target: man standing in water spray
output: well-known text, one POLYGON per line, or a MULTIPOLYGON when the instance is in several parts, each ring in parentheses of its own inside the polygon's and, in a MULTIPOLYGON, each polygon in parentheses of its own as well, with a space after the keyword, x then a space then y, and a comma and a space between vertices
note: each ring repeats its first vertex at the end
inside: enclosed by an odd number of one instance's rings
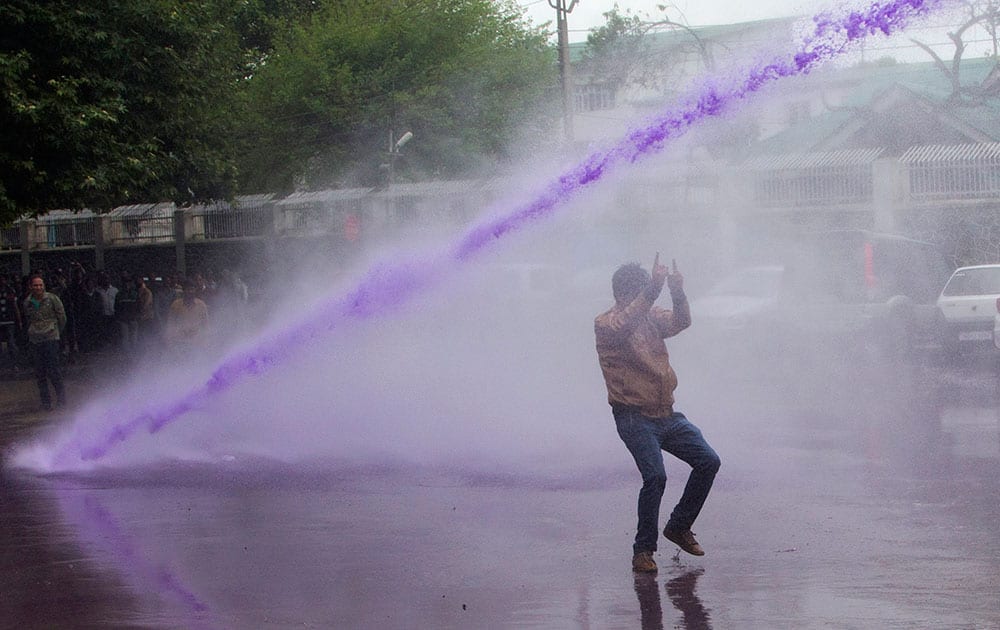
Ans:
POLYGON ((662 534, 688 553, 698 556, 705 555, 690 529, 704 504, 720 465, 720 458, 704 439, 700 430, 673 408, 677 377, 671 366, 664 339, 676 335, 691 324, 690 310, 683 288, 683 279, 674 260, 672 272, 659 263, 658 252, 650 274, 637 263, 622 264, 613 275, 612 284, 615 306, 595 319, 596 347, 619 435, 634 458, 643 480, 638 499, 638 525, 633 550, 633 570, 641 572, 654 572, 658 569, 652 557, 657 548, 659 511, 666 480, 661 448, 689 464, 692 469, 682 496, 670 516, 662 534), (665 284, 669 287, 674 310, 653 306, 665 284))
POLYGON ((26 316, 28 338, 42 407, 46 410, 53 408, 48 385, 50 380, 55 391, 57 406, 64 406, 66 402, 65 389, 59 365, 60 333, 65 327, 67 319, 63 305, 59 297, 45 290, 45 283, 42 277, 36 274, 29 279, 29 294, 22 304, 26 316))

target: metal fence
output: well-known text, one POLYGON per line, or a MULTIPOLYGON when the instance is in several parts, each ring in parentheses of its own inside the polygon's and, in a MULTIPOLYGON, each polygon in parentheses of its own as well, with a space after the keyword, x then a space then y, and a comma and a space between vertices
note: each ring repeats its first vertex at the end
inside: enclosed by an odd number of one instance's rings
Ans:
POLYGON ((206 206, 197 206, 192 211, 195 226, 194 231, 195 235, 207 239, 231 239, 261 237, 272 233, 274 226, 274 213, 273 206, 270 202, 272 195, 258 195, 240 198, 233 204, 222 202, 206 206))
POLYGON ((916 200, 986 199, 1000 197, 1000 143, 970 145, 914 147, 899 158, 908 170, 910 198, 916 200))
POLYGON ((201 227, 200 232, 196 227, 196 233, 207 239, 225 239, 255 237, 263 236, 269 232, 273 221, 273 213, 268 209, 257 208, 248 210, 236 209, 214 209, 194 212, 195 225, 201 227))
POLYGON ((167 243, 174 240, 174 232, 172 215, 163 216, 155 215, 148 216, 112 217, 108 223, 108 233, 105 238, 106 242, 111 245, 117 245, 167 243))
MULTIPOLYGON (((852 151, 763 157, 743 168, 750 172, 753 200, 758 207, 842 205, 869 204, 874 198, 873 166, 882 149, 860 149, 852 151)), ((909 191, 908 198, 913 202, 1000 199, 1000 142, 949 146, 924 146, 911 148, 898 158, 905 187, 909 191)))
POLYGON ((292 236, 303 236, 308 234, 328 232, 333 224, 334 208, 323 204, 301 204, 301 205, 282 207, 282 234, 292 236))
POLYGON ((19 225, 13 225, 15 226, 4 227, 0 228, 0 250, 17 250, 21 249, 21 231, 19 225))
MULTIPOLYGON (((421 225, 453 214, 452 220, 466 220, 465 205, 480 206, 498 193, 491 186, 509 187, 510 183, 500 180, 398 184, 389 190, 343 189, 298 193, 277 199, 272 195, 244 196, 232 202, 198 206, 183 211, 181 222, 175 222, 176 205, 167 203, 120 207, 105 215, 59 213, 0 229, 0 251, 96 246, 97 226, 102 226, 102 247, 110 247, 173 242, 182 228, 182 239, 208 240, 336 235, 350 241, 407 225, 421 225)), ((898 168, 877 171, 899 180, 879 182, 879 190, 909 189, 909 197, 901 199, 902 204, 929 201, 1000 199, 1000 143, 943 147, 915 147, 898 158, 881 158, 883 149, 862 149, 821 153, 762 156, 730 168, 723 164, 704 165, 670 176, 658 176, 650 191, 631 190, 638 206, 643 198, 661 199, 666 192, 690 205, 716 204, 725 178, 729 177, 740 202, 762 210, 828 207, 874 207, 876 161, 894 159, 898 168)))
POLYGON ((790 154, 759 157, 743 165, 741 170, 750 176, 753 202, 759 207, 830 206, 865 204, 873 201, 874 191, 873 164, 883 151, 877 148, 816 153, 790 154))
POLYGON ((873 181, 871 165, 853 165, 837 167, 802 169, 769 173, 758 178, 754 186, 754 200, 757 205, 764 207, 810 205, 846 205, 868 203, 873 199, 873 181))
POLYGON ((33 225, 31 242, 38 244, 43 244, 49 248, 65 248, 70 247, 93 246, 96 242, 96 231, 93 217, 81 217, 52 220, 39 221, 33 225))
POLYGON ((278 208, 276 232, 284 236, 302 236, 320 233, 327 233, 359 229, 359 218, 371 213, 373 205, 372 193, 366 189, 345 189, 339 190, 294 194, 276 203, 278 208), (354 217, 348 226, 348 217, 354 217))

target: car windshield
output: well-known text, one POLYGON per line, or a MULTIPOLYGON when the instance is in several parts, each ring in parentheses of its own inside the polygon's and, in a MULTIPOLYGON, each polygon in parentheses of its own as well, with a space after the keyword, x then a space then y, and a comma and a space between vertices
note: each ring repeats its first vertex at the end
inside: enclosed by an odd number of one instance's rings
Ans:
POLYGON ((987 267, 963 269, 955 272, 944 288, 943 295, 948 296, 992 295, 1000 293, 1000 266, 987 267))
POLYGON ((721 295, 762 298, 769 298, 776 297, 779 293, 782 281, 783 271, 782 267, 755 267, 741 270, 717 284, 708 294, 717 296, 721 295))

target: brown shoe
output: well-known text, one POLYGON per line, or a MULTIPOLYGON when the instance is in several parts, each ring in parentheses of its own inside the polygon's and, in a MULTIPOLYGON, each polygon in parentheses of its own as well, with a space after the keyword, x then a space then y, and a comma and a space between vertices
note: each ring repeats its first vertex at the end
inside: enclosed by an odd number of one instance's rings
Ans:
POLYGON ((635 553, 632 562, 633 571, 648 573, 657 572, 657 566, 652 556, 652 552, 648 551, 640 551, 642 552, 635 553))
POLYGON ((705 555, 704 551, 695 538, 693 533, 689 530, 679 531, 664 529, 663 533, 666 538, 680 547, 684 551, 692 555, 699 556, 705 555))

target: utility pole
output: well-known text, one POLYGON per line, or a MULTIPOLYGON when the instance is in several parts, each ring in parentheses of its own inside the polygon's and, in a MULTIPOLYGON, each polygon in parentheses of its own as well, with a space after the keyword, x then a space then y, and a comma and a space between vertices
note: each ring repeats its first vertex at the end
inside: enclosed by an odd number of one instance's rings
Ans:
POLYGON ((574 98, 569 55, 568 24, 567 17, 579 0, 548 0, 549 5, 557 11, 557 18, 558 49, 564 114, 564 127, 567 145, 571 146, 574 140, 573 126, 574 98))

